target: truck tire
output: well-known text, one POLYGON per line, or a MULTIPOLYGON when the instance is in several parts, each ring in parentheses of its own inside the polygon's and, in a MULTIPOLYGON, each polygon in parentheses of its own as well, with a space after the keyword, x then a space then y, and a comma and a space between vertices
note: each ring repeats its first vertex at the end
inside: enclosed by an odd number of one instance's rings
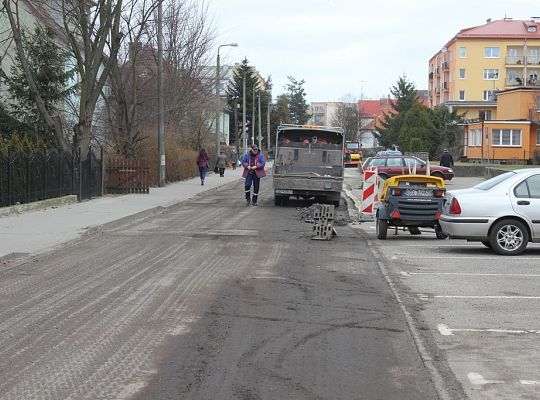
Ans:
POLYGON ((274 196, 274 202, 276 206, 280 206, 284 204, 283 203, 284 196, 276 196, 278 195, 274 196))

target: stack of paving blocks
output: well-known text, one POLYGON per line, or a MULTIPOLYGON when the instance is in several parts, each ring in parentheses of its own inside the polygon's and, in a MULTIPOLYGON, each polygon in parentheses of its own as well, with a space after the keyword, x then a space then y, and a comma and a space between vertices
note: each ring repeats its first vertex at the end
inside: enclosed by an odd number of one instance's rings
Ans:
POLYGON ((334 227, 334 219, 335 207, 334 205, 318 204, 314 204, 313 226, 312 239, 317 240, 330 240, 336 233, 334 227))

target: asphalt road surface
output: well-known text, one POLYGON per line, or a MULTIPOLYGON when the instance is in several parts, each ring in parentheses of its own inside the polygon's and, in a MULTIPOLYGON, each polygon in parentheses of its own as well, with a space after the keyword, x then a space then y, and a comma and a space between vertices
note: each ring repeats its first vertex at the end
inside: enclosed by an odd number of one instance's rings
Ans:
MULTIPOLYGON (((367 233, 350 225, 336 226, 338 236, 329 242, 310 240, 311 225, 301 219, 301 204, 275 208, 271 194, 271 176, 263 180, 260 207, 245 207, 240 182, 207 192, 190 201, 116 226, 112 225, 61 250, 31 257, 0 268, 0 400, 62 399, 221 399, 340 399, 423 400, 464 398, 463 391, 442 357, 418 334, 426 328, 407 309, 385 272, 380 256, 368 246, 367 233)), ((339 208, 340 220, 348 218, 344 204, 339 208)))

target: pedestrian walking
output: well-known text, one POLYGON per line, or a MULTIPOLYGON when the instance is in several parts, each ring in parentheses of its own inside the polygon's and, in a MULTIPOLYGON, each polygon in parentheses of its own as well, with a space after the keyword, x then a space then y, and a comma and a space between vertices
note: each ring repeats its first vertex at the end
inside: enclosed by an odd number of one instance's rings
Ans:
POLYGON ((235 147, 233 147, 231 151, 231 158, 232 166, 233 170, 235 170, 238 164, 238 154, 235 147))
POLYGON ((245 179, 245 197, 247 206, 252 205, 257 207, 260 184, 260 179, 267 175, 264 168, 265 164, 265 159, 263 154, 258 150, 258 146, 254 144, 251 146, 251 150, 243 155, 242 164, 244 168, 243 172, 243 176, 245 179), (253 186, 253 193, 251 196, 251 186, 253 186))
POLYGON ((441 156, 440 161, 440 165, 443 166, 450 168, 453 168, 454 164, 454 161, 452 156, 448 151, 448 149, 444 149, 443 153, 441 156))
POLYGON ((201 148, 197 157, 196 160, 197 165, 199 169, 200 177, 201 181, 201 185, 204 185, 205 175, 209 165, 209 158, 207 153, 205 149, 201 148))
POLYGON ((223 151, 221 150, 220 149, 220 153, 217 158, 216 167, 218 169, 220 176, 220 177, 224 177, 224 174, 227 163, 227 158, 223 151))

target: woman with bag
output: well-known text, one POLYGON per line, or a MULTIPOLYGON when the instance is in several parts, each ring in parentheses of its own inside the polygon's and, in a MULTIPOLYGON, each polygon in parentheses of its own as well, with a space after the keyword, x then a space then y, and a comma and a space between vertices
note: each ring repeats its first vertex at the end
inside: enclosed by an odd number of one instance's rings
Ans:
POLYGON ((199 169, 201 182, 201 185, 204 185, 205 175, 209 165, 208 166, 209 159, 208 155, 205 149, 201 148, 197 157, 196 160, 197 165, 199 169))
POLYGON ((224 177, 224 174, 227 163, 227 158, 223 151, 220 151, 220 153, 218 156, 216 164, 216 168, 218 169, 220 176, 220 177, 224 177))

